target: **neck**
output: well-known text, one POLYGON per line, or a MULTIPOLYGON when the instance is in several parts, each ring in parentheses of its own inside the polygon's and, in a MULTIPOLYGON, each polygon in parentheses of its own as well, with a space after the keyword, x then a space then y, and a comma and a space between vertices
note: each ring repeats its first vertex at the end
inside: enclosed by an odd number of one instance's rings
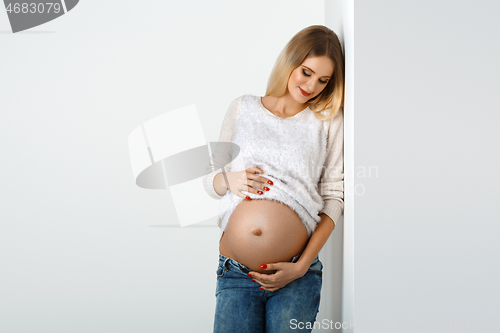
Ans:
POLYGON ((276 97, 276 101, 274 107, 277 112, 286 116, 292 116, 304 110, 309 104, 304 103, 300 103, 294 100, 287 90, 287 93, 280 97, 276 97))

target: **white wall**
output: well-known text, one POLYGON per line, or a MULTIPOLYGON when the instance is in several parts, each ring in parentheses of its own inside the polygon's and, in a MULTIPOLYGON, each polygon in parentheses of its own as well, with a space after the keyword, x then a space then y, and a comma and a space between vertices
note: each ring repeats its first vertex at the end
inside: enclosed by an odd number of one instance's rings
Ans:
POLYGON ((134 184, 127 147, 129 132, 149 119, 185 105, 196 104, 203 122, 207 141, 217 141, 222 120, 231 100, 245 93, 264 94, 269 73, 279 52, 293 35, 306 26, 324 23, 324 4, 322 0, 238 1, 168 1, 154 2, 112 1, 100 2, 88 0, 79 3, 72 11, 58 19, 24 32, 12 35, 6 13, 0 11, 0 35, 2 50, 0 57, 0 146, 2 151, 0 230, 0 332, 211 332, 215 305, 215 272, 218 261, 218 228, 149 227, 178 224, 169 191, 141 189, 134 184))
POLYGON ((497 175, 500 166, 498 126, 500 122, 498 92, 500 88, 500 56, 498 15, 500 4, 494 1, 358 0, 355 4, 355 147, 356 196, 355 200, 354 315, 358 324, 355 332, 498 332, 500 323, 499 255, 500 251, 497 240, 500 233, 499 217, 500 179, 497 175))
POLYGON ((334 328, 338 331, 349 331, 341 327, 342 323, 353 321, 354 279, 353 273, 354 257, 354 152, 353 146, 354 142, 354 42, 354 0, 331 0, 325 2, 325 24, 333 30, 338 36, 344 49, 345 65, 345 90, 344 113, 344 215, 338 223, 320 254, 324 264, 324 274, 322 300, 322 307, 317 319, 321 327, 318 331, 334 328))

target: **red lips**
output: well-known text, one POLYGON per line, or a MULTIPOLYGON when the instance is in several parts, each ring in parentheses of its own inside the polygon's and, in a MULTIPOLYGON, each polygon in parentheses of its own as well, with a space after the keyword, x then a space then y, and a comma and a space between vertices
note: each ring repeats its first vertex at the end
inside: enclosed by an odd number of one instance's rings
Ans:
POLYGON ((300 90, 303 95, 306 96, 306 97, 311 95, 311 93, 308 93, 303 90, 299 87, 300 90))

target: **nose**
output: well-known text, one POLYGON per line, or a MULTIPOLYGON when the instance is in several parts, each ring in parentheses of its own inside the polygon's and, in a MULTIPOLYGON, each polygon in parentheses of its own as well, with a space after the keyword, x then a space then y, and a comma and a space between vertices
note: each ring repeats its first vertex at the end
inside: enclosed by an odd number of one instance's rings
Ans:
POLYGON ((309 80, 306 84, 306 88, 308 89, 308 92, 313 93, 314 93, 315 85, 313 80, 309 80))

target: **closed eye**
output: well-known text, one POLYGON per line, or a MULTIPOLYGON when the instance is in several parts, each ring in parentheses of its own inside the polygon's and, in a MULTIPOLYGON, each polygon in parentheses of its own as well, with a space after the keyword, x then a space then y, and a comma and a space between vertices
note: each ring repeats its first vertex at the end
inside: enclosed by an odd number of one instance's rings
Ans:
MULTIPOLYGON (((302 69, 303 74, 307 77, 310 77, 311 75, 306 73, 304 69, 302 69)), ((319 82, 323 84, 327 84, 329 82, 327 81, 319 80, 319 82)))

